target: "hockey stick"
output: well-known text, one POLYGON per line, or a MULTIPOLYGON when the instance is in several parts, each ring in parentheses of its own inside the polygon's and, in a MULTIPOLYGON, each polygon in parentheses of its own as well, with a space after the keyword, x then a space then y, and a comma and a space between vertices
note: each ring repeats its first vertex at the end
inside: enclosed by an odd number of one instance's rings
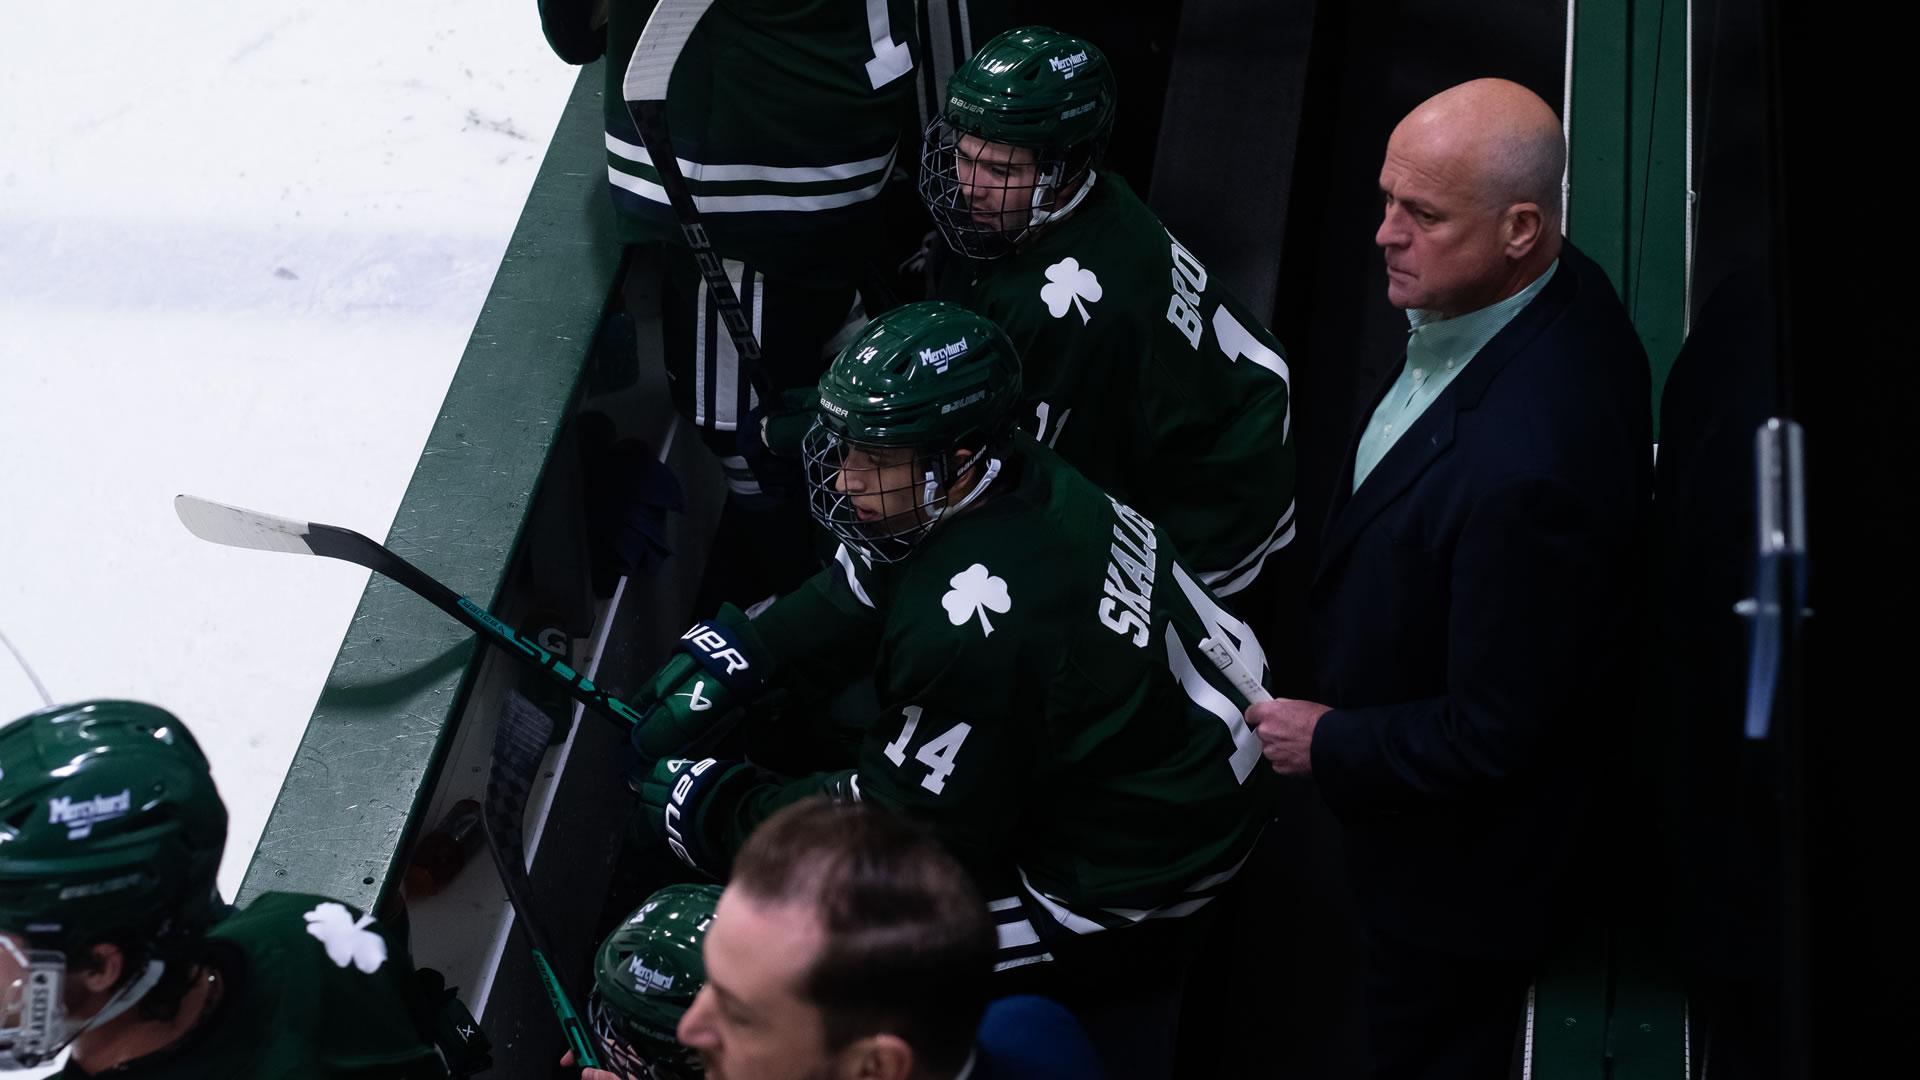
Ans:
POLYGON ((535 967, 578 1066, 597 1069, 605 1056, 571 1004, 551 964, 554 952, 541 924, 532 917, 531 889, 522 842, 524 809, 534 776, 542 762, 553 726, 551 718, 520 694, 509 691, 496 729, 483 812, 483 831, 517 921, 530 944, 535 967))
POLYGON ((666 95, 673 67, 692 32, 713 0, 662 0, 653 11, 637 43, 624 78, 623 96, 668 200, 751 384, 769 409, 778 400, 763 375, 760 347, 719 254, 714 250, 679 166, 668 129, 666 95))
POLYGON ((460 595, 372 539, 348 529, 272 516, 182 494, 175 498, 175 511, 188 530, 203 540, 234 547, 315 555, 343 560, 378 572, 423 598, 490 641, 517 653, 567 688, 570 695, 608 718, 638 724, 642 714, 593 684, 591 680, 472 601, 460 595))
POLYGON ((1199 647, 1243 694, 1251 704, 1273 699, 1261 684, 1257 675, 1250 670, 1237 654, 1223 642, 1210 637, 1199 642, 1199 647))

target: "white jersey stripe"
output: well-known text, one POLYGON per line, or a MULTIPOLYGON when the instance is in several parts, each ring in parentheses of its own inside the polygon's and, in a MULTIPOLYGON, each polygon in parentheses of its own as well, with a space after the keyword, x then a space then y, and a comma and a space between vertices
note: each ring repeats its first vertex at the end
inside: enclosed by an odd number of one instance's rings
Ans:
POLYGON ((993 968, 995 972, 1003 971, 1036 963, 1051 962, 1055 959, 1050 952, 1044 952, 1037 955, 1016 958, 996 962, 993 968))
POLYGON ((1018 869, 1022 885, 1029 896, 1033 897, 1052 918, 1066 929, 1082 935, 1100 932, 1106 928, 1101 924, 1074 913, 1058 901, 1033 888, 1024 870, 1018 869))
MULTIPOLYGON (((832 209, 871 200, 883 189, 888 174, 883 170, 872 183, 855 190, 805 195, 762 194, 730 196, 691 195, 696 207, 701 213, 790 212, 806 212, 832 209)), ((660 185, 609 166, 609 183, 664 206, 670 203, 660 185)))
POLYGON ((1266 558, 1288 545, 1296 537, 1296 526, 1290 523, 1284 531, 1260 550, 1258 561, 1248 568, 1235 572, 1223 581, 1207 581, 1208 585, 1218 596, 1230 596, 1244 588, 1257 578, 1263 568, 1266 558))
POLYGON ((1104 908, 1103 911, 1136 923, 1147 919, 1181 917, 1187 915, 1211 902, 1215 897, 1209 896, 1180 902, 1166 907, 1155 909, 1132 909, 1104 908))
POLYGON ((1207 876, 1193 883, 1184 891, 1188 893, 1195 893, 1211 889, 1224 884, 1236 876, 1251 856, 1253 850, 1250 846, 1247 854, 1238 862, 1228 869, 1217 874, 1207 876))
POLYGON ((998 940, 998 948, 1003 950, 1038 943, 1040 939, 1030 920, 1022 920, 1014 923, 999 924, 996 928, 998 940))
POLYGON ((1229 735, 1236 747, 1229 761, 1238 781, 1244 783, 1262 756, 1259 738, 1246 724, 1241 709, 1205 680, 1189 656, 1171 621, 1166 628, 1165 636, 1169 665, 1180 681, 1189 698, 1202 708, 1215 715, 1227 726, 1229 735))
POLYGON ((1201 571, 1197 576, 1218 595, 1224 596, 1233 594, 1252 582, 1258 575, 1267 557, 1289 544, 1296 534, 1296 523, 1293 519, 1297 503, 1291 501, 1267 538, 1232 566, 1222 570, 1201 571))
POLYGON ((875 606, 869 595, 860 583, 856 574, 850 551, 846 544, 842 543, 836 551, 835 559, 843 566, 849 586, 857 599, 865 606, 871 608, 875 606))
MULTIPOLYGON (((855 179, 889 167, 895 151, 858 161, 825 166, 799 166, 787 167, 750 164, 707 164, 675 157, 683 175, 690 184, 702 182, 762 181, 772 183, 813 183, 855 179)), ((622 159, 653 167, 651 156, 643 145, 634 144, 607 133, 604 144, 609 151, 622 159)))

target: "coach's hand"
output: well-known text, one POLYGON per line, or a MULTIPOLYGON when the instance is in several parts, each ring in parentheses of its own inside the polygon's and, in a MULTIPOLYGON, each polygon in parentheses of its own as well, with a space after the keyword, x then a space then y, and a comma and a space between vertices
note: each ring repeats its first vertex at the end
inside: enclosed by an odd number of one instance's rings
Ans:
POLYGON ((1329 706, 1313 702, 1281 698, 1253 703, 1246 711, 1244 720, 1260 739, 1263 755, 1275 772, 1281 775, 1310 775, 1312 770, 1311 752, 1314 732, 1322 717, 1331 710, 1329 706))
MULTIPOLYGON (((607 1070, 591 1068, 585 1068, 580 1075, 580 1080, 640 1080, 630 1074, 623 1078, 620 1074, 607 1070)), ((571 1067, 575 1064, 573 1052, 570 1050, 565 1053, 560 1061, 561 1067, 571 1067)))
POLYGON ((727 604, 717 619, 696 624, 682 636, 678 650, 654 676, 633 705, 643 716, 630 733, 631 742, 640 759, 636 776, 644 776, 656 761, 683 753, 734 707, 747 705, 758 696, 770 672, 771 661, 749 621, 738 610, 727 604))

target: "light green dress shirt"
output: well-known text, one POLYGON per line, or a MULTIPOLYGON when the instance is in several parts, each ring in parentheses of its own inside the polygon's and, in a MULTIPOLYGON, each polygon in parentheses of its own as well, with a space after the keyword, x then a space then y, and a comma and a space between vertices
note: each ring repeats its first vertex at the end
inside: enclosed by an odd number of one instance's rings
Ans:
POLYGON ((1558 259, 1542 274, 1517 294, 1487 307, 1450 319, 1426 310, 1407 310, 1410 328, 1405 367, 1376 408, 1360 438, 1356 452, 1353 485, 1355 492, 1406 429, 1411 426, 1485 345, 1503 329, 1541 291, 1557 270, 1558 259))

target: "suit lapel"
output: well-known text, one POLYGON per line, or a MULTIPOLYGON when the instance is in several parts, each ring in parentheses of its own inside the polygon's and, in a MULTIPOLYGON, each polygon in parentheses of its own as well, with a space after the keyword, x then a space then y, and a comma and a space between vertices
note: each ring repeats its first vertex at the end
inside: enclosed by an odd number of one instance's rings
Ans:
POLYGON ((1496 376, 1568 307, 1589 264, 1571 243, 1563 243, 1560 267, 1544 289, 1494 337, 1386 453, 1356 491, 1352 489, 1353 466, 1360 434, 1397 376, 1399 368, 1374 395, 1362 427, 1349 446, 1323 540, 1316 581, 1335 563, 1362 530, 1403 494, 1453 444, 1458 415, 1476 408, 1496 376))
MULTIPOLYGON (((1322 550, 1321 568, 1332 565, 1361 530, 1401 495, 1453 443, 1456 411, 1449 399, 1458 383, 1444 391, 1389 449, 1333 519, 1322 550)), ((1345 471, 1345 485, 1351 488, 1353 464, 1350 459, 1345 471)))

